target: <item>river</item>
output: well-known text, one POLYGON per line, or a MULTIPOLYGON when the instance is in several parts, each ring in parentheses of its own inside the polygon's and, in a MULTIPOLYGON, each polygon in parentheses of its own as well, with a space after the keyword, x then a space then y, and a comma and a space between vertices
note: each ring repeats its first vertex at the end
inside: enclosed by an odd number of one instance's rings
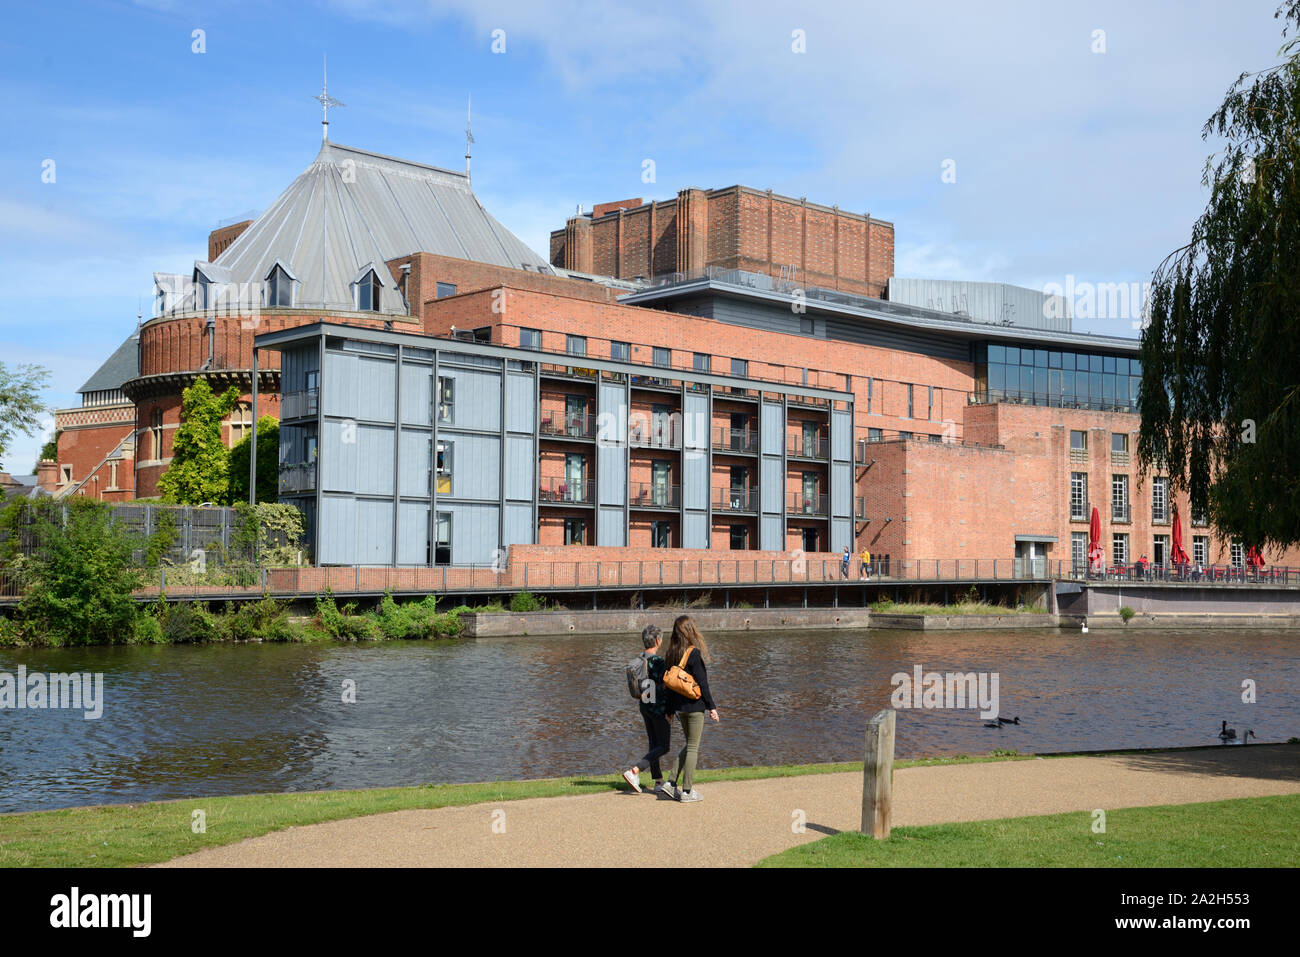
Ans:
MULTIPOLYGON (((615 773, 644 751, 644 729, 625 687, 624 669, 640 642, 626 635, 363 645, 214 645, 0 650, 0 672, 98 672, 104 675, 103 716, 94 721, 72 710, 0 710, 0 812, 217 795, 615 773), (343 701, 345 682, 355 682, 355 704, 343 701)), ((860 760, 865 719, 890 702, 892 674, 913 670, 998 673, 1001 714, 1021 717, 1021 725, 987 729, 975 710, 907 710, 899 713, 896 754, 903 758, 1017 749, 1020 753, 1216 744, 1220 721, 1254 730, 1262 743, 1300 735, 1300 659, 1294 632, 1134 631, 933 632, 858 631, 722 634, 712 636, 710 678, 722 721, 705 729, 700 767, 860 760), (1242 683, 1256 682, 1258 702, 1242 703, 1242 683)))

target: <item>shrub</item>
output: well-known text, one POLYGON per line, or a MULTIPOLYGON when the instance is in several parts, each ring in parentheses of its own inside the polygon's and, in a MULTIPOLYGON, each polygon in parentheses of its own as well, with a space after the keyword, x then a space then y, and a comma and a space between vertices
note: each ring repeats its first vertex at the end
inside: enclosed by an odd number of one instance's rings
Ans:
POLYGON ((13 647, 22 643, 22 638, 21 631, 17 623, 0 615, 0 647, 13 647))
POLYGON ((1118 611, 1119 615, 1126 625, 1135 615, 1136 613, 1130 606, 1123 606, 1118 611))
POLYGON ((154 614, 146 612, 139 615, 136 621, 132 642, 138 644, 160 644, 165 642, 162 626, 158 618, 154 614))
POLYGON ((290 620, 288 610, 285 605, 268 596, 255 603, 246 603, 233 610, 228 609, 221 617, 220 623, 227 637, 236 641, 294 641, 300 638, 299 632, 290 620))
POLYGON ((521 591, 512 596, 510 603, 510 611, 518 613, 534 612, 544 610, 545 602, 527 591, 521 591))
POLYGON ((374 618, 356 614, 356 603, 346 603, 342 609, 338 608, 331 593, 327 592, 325 596, 316 598, 316 613, 313 619, 313 625, 320 631, 332 638, 346 640, 376 640, 384 636, 374 618))
POLYGON ((177 644, 209 642, 217 639, 221 635, 215 617, 195 602, 178 602, 167 610, 161 621, 161 630, 164 642, 177 644))

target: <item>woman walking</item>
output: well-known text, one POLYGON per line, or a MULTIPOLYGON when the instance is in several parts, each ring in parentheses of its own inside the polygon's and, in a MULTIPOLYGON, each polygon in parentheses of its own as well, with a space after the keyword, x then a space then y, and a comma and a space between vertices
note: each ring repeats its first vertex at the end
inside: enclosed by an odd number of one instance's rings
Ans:
POLYGON ((719 717, 708 683, 706 664, 708 653, 704 640, 690 617, 683 615, 676 619, 663 656, 668 667, 685 672, 699 689, 699 698, 687 697, 671 686, 672 678, 665 676, 665 687, 668 715, 678 717, 686 743, 674 760, 663 791, 680 802, 699 801, 702 797, 693 784, 705 714, 718 723, 719 717))

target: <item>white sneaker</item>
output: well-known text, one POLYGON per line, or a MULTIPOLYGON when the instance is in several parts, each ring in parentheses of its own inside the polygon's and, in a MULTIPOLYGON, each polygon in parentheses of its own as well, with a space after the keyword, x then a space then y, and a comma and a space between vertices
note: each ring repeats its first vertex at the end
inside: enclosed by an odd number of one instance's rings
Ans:
POLYGON ((702 800, 702 795, 696 790, 693 789, 688 791, 679 791, 677 798, 678 802, 687 803, 694 802, 702 800))
POLYGON ((636 774, 630 769, 624 771, 622 775, 634 792, 642 793, 642 788, 639 781, 639 774, 636 774))
POLYGON ((668 781, 664 781, 655 787, 655 792, 666 796, 675 800, 678 792, 676 786, 672 783, 668 781))

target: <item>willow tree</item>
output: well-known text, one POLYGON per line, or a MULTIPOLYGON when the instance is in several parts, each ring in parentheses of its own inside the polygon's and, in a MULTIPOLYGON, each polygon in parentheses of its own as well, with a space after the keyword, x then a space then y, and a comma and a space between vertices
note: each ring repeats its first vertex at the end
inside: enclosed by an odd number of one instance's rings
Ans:
POLYGON ((1171 488, 1187 490, 1195 511, 1207 506, 1215 529, 1223 537, 1239 537, 1251 545, 1285 547, 1300 543, 1300 285, 1300 36, 1300 0, 1289 0, 1274 15, 1283 21, 1282 63, 1256 73, 1243 73, 1231 86, 1223 103, 1202 129, 1203 139, 1221 141, 1221 148, 1206 161, 1203 183, 1210 193, 1206 210, 1194 224, 1190 242, 1170 255, 1154 273, 1148 323, 1142 337, 1141 430, 1137 449, 1143 470, 1169 474, 1171 488))

